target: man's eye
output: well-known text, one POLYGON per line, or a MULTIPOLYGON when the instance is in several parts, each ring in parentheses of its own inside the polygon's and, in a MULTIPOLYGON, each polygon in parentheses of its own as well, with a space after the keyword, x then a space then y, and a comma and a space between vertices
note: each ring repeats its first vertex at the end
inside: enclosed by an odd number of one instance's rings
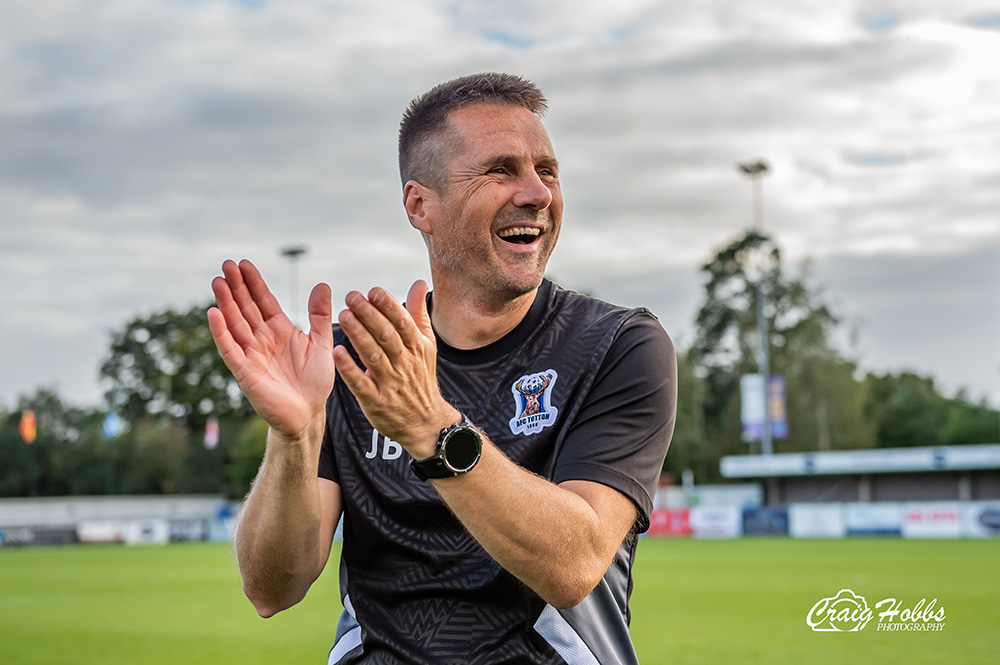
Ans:
POLYGON ((489 173, 506 174, 508 170, 504 167, 494 167, 487 172, 489 173))

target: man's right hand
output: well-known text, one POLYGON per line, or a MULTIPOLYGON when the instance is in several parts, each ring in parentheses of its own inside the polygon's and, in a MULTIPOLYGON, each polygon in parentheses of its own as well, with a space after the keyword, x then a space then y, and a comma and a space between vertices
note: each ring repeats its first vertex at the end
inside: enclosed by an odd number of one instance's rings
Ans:
POLYGON ((214 278, 212 285, 218 307, 209 308, 208 320, 213 337, 224 361, 255 410, 270 426, 275 434, 288 439, 301 438, 312 423, 321 418, 334 383, 331 295, 329 285, 320 283, 311 291, 308 304, 310 331, 308 335, 295 327, 283 311, 254 265, 245 259, 238 263, 228 260, 223 263, 223 276, 214 278))

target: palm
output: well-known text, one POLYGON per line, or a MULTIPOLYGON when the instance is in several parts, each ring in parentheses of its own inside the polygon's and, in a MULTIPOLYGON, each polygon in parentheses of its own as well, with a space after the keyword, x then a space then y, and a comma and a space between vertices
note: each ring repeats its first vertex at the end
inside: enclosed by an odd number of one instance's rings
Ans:
POLYGON ((277 322, 259 334, 259 344, 247 350, 246 362, 234 375, 258 414, 275 427, 290 433, 300 430, 324 404, 332 388, 334 373, 331 347, 311 339, 292 325, 286 318, 283 322, 277 322))
POLYGON ((256 269, 247 260, 238 265, 228 260, 223 267, 225 278, 217 278, 213 284, 219 308, 209 311, 209 322, 217 345, 226 363, 257 413, 279 432, 288 435, 298 435, 323 409, 334 382, 331 315, 329 287, 318 285, 310 296, 309 306, 311 333, 307 335, 295 327, 283 312, 256 269))

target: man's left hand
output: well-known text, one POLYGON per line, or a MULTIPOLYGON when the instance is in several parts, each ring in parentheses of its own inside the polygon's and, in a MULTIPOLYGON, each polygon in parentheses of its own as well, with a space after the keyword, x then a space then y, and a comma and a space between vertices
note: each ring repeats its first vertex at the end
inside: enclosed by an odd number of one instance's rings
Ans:
POLYGON ((363 412, 379 433, 399 443, 417 460, 434 455, 440 430, 462 420, 460 412, 443 398, 438 387, 436 372, 436 341, 426 304, 428 285, 421 279, 410 288, 404 307, 383 289, 376 287, 366 297, 355 291, 348 294, 345 300, 348 308, 340 313, 339 321, 367 370, 363 372, 343 346, 334 347, 334 361, 339 375, 357 399, 363 412))

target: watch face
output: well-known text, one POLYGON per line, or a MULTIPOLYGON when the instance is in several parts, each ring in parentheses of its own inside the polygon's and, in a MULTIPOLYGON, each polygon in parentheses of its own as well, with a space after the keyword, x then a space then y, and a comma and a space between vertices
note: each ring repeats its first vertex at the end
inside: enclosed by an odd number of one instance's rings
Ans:
POLYGON ((473 467, 478 460, 481 452, 481 442, 477 435, 467 429, 459 429, 450 434, 445 443, 443 455, 445 463, 453 471, 459 473, 467 471, 473 467))

